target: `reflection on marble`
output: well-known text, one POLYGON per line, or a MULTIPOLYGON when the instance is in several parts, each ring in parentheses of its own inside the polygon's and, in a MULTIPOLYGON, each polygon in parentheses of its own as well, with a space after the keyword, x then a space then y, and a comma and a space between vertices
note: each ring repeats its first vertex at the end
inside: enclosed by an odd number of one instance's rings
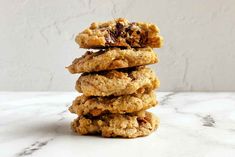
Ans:
POLYGON ((215 157, 220 156, 231 157, 235 157, 235 93, 157 93, 158 99, 161 103, 158 107, 149 110, 161 118, 161 123, 160 128, 148 137, 132 139, 115 139, 103 138, 96 136, 80 136, 71 132, 70 127, 70 123, 76 116, 69 113, 67 109, 73 99, 76 97, 77 93, 22 93, 0 92, 0 157, 16 157, 31 156, 36 157, 59 156, 110 156, 114 157, 127 156, 140 156, 181 157, 215 157))

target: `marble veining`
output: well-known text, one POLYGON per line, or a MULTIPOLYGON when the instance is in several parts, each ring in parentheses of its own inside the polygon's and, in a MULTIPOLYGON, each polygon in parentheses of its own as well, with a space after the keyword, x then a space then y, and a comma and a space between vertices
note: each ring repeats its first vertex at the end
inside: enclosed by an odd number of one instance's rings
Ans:
POLYGON ((211 115, 207 115, 203 117, 202 116, 203 126, 214 127, 215 125, 215 121, 211 115))
POLYGON ((170 93, 169 93, 163 97, 163 99, 161 101, 161 105, 166 105, 169 99, 173 96, 177 94, 176 92, 172 92, 170 93))
POLYGON ((223 156, 228 157, 235 157, 235 93, 202 93, 158 92, 157 95, 160 104, 156 107, 149 110, 160 118, 161 123, 159 129, 149 136, 141 138, 131 139, 116 139, 104 138, 97 136, 82 136, 74 134, 70 128, 70 122, 77 116, 68 112, 68 108, 73 100, 78 95, 75 91, 66 93, 58 92, 0 92, 0 157, 44 157, 55 156, 59 157, 70 156, 98 156, 109 157, 132 156, 139 157, 143 156, 180 157, 219 157, 223 156))
POLYGON ((42 141, 36 141, 28 147, 27 146, 24 150, 23 148, 23 151, 18 154, 16 155, 20 157, 23 156, 32 155, 35 151, 39 150, 43 147, 47 145, 49 141, 53 140, 53 138, 50 139, 42 141))

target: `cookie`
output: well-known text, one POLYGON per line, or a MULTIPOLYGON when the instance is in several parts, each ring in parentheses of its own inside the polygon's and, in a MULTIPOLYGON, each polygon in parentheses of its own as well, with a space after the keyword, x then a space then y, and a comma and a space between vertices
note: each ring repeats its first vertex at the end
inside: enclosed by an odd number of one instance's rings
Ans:
POLYGON ((149 46, 153 48, 159 48, 161 47, 163 43, 163 39, 159 34, 159 28, 153 24, 149 23, 139 22, 130 22, 126 19, 122 18, 119 18, 112 21, 105 22, 99 23, 96 22, 91 24, 91 26, 76 36, 75 41, 79 44, 81 48, 94 48, 117 47, 128 47, 126 48, 135 47, 145 47, 149 46))
POLYGON ((87 51, 82 57, 78 58, 75 59, 71 65, 66 68, 73 74, 76 73, 92 72, 96 71, 109 70, 123 68, 131 67, 150 64, 157 63, 158 61, 157 57, 152 48, 148 47, 148 48, 127 49, 113 48, 111 49, 101 50, 97 52, 87 51))
POLYGON ((145 93, 136 94, 128 95, 117 96, 99 97, 88 97, 83 95, 78 97, 73 101, 72 106, 68 109, 73 113, 75 113, 79 115, 86 115, 88 114, 94 116, 99 116, 108 113, 117 113, 122 114, 136 112, 143 110, 149 109, 150 108, 156 106, 157 102, 155 94, 152 90, 151 92, 145 93))
POLYGON ((159 87, 159 81, 152 70, 151 69, 144 66, 139 66, 141 67, 137 67, 122 69, 108 71, 104 71, 95 73, 85 73, 80 76, 76 83, 76 87, 75 87, 77 91, 82 93, 87 96, 108 96, 112 95, 116 96, 137 93, 143 93, 143 92, 152 90, 158 87, 159 87))
POLYGON ((142 113, 128 114, 129 115, 123 114, 109 114, 97 117, 91 117, 81 116, 74 120, 71 125, 74 132, 84 135, 91 134, 100 134, 104 137, 115 137, 134 138, 148 135, 152 132, 157 128, 159 124, 159 120, 151 113, 144 111, 142 113))

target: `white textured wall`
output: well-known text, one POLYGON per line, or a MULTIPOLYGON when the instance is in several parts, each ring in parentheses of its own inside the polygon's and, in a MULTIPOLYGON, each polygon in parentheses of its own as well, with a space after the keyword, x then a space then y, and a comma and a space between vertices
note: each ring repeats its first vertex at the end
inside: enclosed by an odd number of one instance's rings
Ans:
POLYGON ((235 0, 163 0, 0 0, 0 90, 28 90, 40 90, 44 91, 51 90, 73 90, 77 75, 71 75, 63 68, 67 65, 70 64, 74 57, 78 57, 86 51, 79 48, 74 41, 74 36, 94 21, 104 21, 119 17, 125 17, 132 21, 146 21, 156 23, 161 28, 161 33, 165 38, 165 46, 161 49, 157 49, 161 62, 153 66, 161 80, 161 91, 173 90, 177 91, 181 90, 186 91, 235 91, 235 0))

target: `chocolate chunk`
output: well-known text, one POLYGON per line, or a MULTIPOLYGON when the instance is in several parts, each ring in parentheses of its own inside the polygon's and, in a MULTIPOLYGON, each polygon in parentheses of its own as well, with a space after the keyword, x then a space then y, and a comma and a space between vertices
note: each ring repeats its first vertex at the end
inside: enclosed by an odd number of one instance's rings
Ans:
POLYGON ((139 124, 146 123, 148 122, 147 118, 146 120, 145 117, 138 117, 137 120, 139 124))
POLYGON ((112 31, 107 31, 109 32, 107 36, 106 35, 105 39, 108 44, 112 44, 115 43, 116 39, 116 37, 115 33, 111 32, 112 31))
POLYGON ((116 25, 116 29, 119 30, 123 30, 124 26, 120 23, 117 23, 116 25))
POLYGON ((127 44, 132 45, 134 44, 135 40, 134 38, 129 38, 127 39, 126 40, 127 44))
POLYGON ((110 35, 109 35, 105 37, 106 42, 109 43, 114 43, 114 39, 113 41, 110 35))
POLYGON ((124 31, 124 25, 120 24, 122 23, 117 23, 116 26, 116 28, 114 32, 116 38, 120 37, 118 36, 123 36, 125 34, 124 31))
POLYGON ((141 34, 140 33, 140 38, 139 43, 141 46, 142 47, 146 46, 148 38, 147 39, 148 35, 148 32, 146 32, 141 34))
POLYGON ((130 36, 133 32, 132 28, 131 30, 132 26, 131 24, 130 26, 128 26, 125 30, 130 36))

